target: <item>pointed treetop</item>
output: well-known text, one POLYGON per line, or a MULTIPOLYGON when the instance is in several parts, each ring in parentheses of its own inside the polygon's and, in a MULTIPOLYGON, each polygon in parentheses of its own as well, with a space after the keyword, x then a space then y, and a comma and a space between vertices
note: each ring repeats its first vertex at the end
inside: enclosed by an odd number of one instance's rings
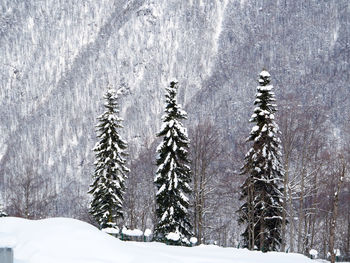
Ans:
POLYGON ((172 98, 176 100, 175 96, 176 96, 177 91, 178 87, 178 82, 174 79, 170 82, 170 86, 167 88, 166 89, 168 90, 169 94, 172 98))
POLYGON ((117 90, 110 85, 108 85, 107 88, 105 95, 115 98, 117 98, 121 95, 123 95, 127 91, 125 87, 123 86, 119 88, 117 89, 119 90, 117 90))
POLYGON ((178 82, 179 81, 175 78, 171 78, 170 80, 170 84, 172 87, 173 84, 171 83, 177 84, 178 82))
POLYGON ((269 84, 271 75, 270 75, 268 71, 264 70, 259 74, 259 79, 258 81, 261 86, 264 86, 269 84))
POLYGON ((114 97, 116 94, 116 90, 114 88, 110 87, 108 87, 106 93, 106 95, 109 95, 114 97))
POLYGON ((270 77, 271 76, 267 70, 263 69, 263 71, 258 75, 265 77, 270 77))

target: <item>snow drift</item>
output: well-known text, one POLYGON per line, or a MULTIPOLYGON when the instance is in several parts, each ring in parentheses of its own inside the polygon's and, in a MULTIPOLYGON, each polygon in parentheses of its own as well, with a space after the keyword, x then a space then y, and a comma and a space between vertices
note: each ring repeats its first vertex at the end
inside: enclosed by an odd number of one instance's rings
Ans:
POLYGON ((17 218, 7 217, 9 218, 0 218, 0 244, 4 246, 10 246, 14 248, 15 263, 115 263, 119 262, 128 263, 134 262, 155 263, 179 263, 183 262, 200 263, 261 263, 265 262, 272 263, 309 263, 313 261, 299 254, 289 254, 274 252, 266 253, 256 252, 252 252, 245 249, 225 248, 214 246, 202 245, 194 248, 169 246, 156 242, 148 243, 126 242, 121 241, 109 235, 86 223, 74 219, 62 218, 54 218, 34 221, 17 218))

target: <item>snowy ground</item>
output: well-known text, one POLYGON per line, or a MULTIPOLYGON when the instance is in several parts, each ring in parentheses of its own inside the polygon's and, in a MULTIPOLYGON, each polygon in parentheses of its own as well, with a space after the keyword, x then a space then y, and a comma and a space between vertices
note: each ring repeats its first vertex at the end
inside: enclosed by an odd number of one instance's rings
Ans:
POLYGON ((64 218, 56 218, 34 221, 17 218, 0 218, 0 246, 8 245, 14 247, 15 263, 115 263, 119 262, 126 263, 136 262, 151 263, 180 263, 184 262, 197 263, 297 263, 308 263, 315 262, 299 254, 270 252, 271 253, 252 252, 244 249, 226 248, 215 246, 182 247, 168 246, 157 242, 148 243, 126 242, 121 241, 105 233, 86 223, 77 220, 64 218))

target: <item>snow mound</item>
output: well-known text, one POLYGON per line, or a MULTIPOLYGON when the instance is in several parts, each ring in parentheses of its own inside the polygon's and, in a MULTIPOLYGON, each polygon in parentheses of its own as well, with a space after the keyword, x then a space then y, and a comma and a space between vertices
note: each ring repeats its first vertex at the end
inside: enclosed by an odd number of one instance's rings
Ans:
POLYGON ((180 235, 177 233, 172 232, 168 234, 167 233, 166 239, 174 241, 178 241, 180 239, 180 235))
POLYGON ((201 245, 193 248, 185 247, 169 246, 155 242, 148 243, 134 242, 123 242, 86 223, 77 220, 64 218, 54 218, 34 221, 10 217, 0 218, 0 243, 4 245, 7 241, 13 246, 14 250, 15 263, 117 263, 121 262, 126 263, 161 263, 165 262, 170 263, 227 263, 231 262, 240 263, 312 263, 313 261, 300 254, 271 252, 270 253, 252 252, 245 249, 224 248, 211 245, 201 245))
POLYGON ((152 231, 150 229, 146 229, 144 233, 144 236, 148 237, 152 235, 152 231))
POLYGON ((105 228, 101 230, 104 232, 110 234, 119 234, 119 228, 114 228, 108 227, 110 228, 105 228))
POLYGON ((309 252, 309 254, 315 258, 317 257, 318 253, 318 251, 314 249, 311 249, 309 252))
POLYGON ((141 230, 137 229, 128 229, 124 227, 122 230, 122 233, 129 236, 133 236, 138 237, 143 235, 143 232, 141 230))
POLYGON ((190 239, 190 243, 193 244, 197 244, 198 240, 196 237, 191 237, 190 239))

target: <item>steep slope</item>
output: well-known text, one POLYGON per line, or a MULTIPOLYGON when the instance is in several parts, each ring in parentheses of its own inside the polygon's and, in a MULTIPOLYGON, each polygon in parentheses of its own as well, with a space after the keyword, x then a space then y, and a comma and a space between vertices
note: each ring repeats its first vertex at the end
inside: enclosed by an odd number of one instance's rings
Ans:
POLYGON ((224 18, 218 53, 213 72, 203 85, 203 89, 191 101, 188 112, 200 113, 204 117, 211 116, 217 121, 219 126, 227 131, 227 126, 236 130, 231 131, 231 136, 235 139, 235 133, 243 131, 240 127, 246 126, 244 134, 248 133, 248 128, 245 124, 249 118, 250 109, 254 96, 258 71, 265 68, 271 72, 272 78, 272 83, 275 87, 279 103, 289 94, 294 94, 298 100, 294 102, 302 105, 317 104, 328 110, 333 122, 342 125, 339 113, 350 103, 343 100, 349 96, 349 72, 350 50, 350 35, 349 28, 350 6, 346 1, 272 1, 246 1, 231 1, 227 6, 224 18))
POLYGON ((152 135, 159 124, 153 121, 160 113, 162 107, 163 89, 172 75, 182 80, 182 101, 188 100, 200 87, 201 79, 210 74, 212 60, 216 53, 222 11, 225 6, 225 2, 209 5, 190 2, 172 1, 155 3, 154 1, 106 1, 97 4, 96 1, 83 1, 77 5, 72 2, 59 3, 49 0, 17 3, 11 1, 5 2, 2 8, 6 10, 1 40, 2 46, 0 56, 4 59, 3 68, 1 101, 1 148, 6 149, 2 157, 2 176, 23 173, 23 163, 34 161, 38 167, 38 172, 53 175, 62 183, 81 179, 85 176, 90 177, 92 159, 91 150, 95 140, 94 125, 96 117, 101 111, 101 97, 108 84, 118 87, 123 86, 128 92, 124 100, 123 111, 126 126, 125 133, 129 139, 152 135))
POLYGON ((4 0, 0 5, 0 122, 0 184, 3 188, 4 179, 24 174, 28 164, 35 167, 35 173, 42 174, 55 178, 57 188, 75 182, 84 194, 91 179, 93 157, 91 150, 95 142, 94 126, 96 118, 102 111, 102 94, 109 84, 115 87, 124 87, 127 93, 123 100, 122 115, 125 119, 124 136, 134 145, 154 136, 160 125, 159 119, 163 104, 163 91, 170 78, 175 77, 180 81, 179 101, 184 103, 189 114, 189 123, 197 122, 201 118, 213 118, 231 144, 241 134, 245 134, 256 83, 256 75, 264 66, 270 71, 279 99, 290 93, 300 94, 298 102, 304 104, 317 103, 326 107, 335 124, 341 125, 340 113, 349 109, 349 100, 344 100, 349 94, 350 7, 347 0, 320 1, 316 0, 305 1, 205 0, 180 1, 136 0, 103 0, 65 1, 43 0, 28 1, 22 0, 4 0))

